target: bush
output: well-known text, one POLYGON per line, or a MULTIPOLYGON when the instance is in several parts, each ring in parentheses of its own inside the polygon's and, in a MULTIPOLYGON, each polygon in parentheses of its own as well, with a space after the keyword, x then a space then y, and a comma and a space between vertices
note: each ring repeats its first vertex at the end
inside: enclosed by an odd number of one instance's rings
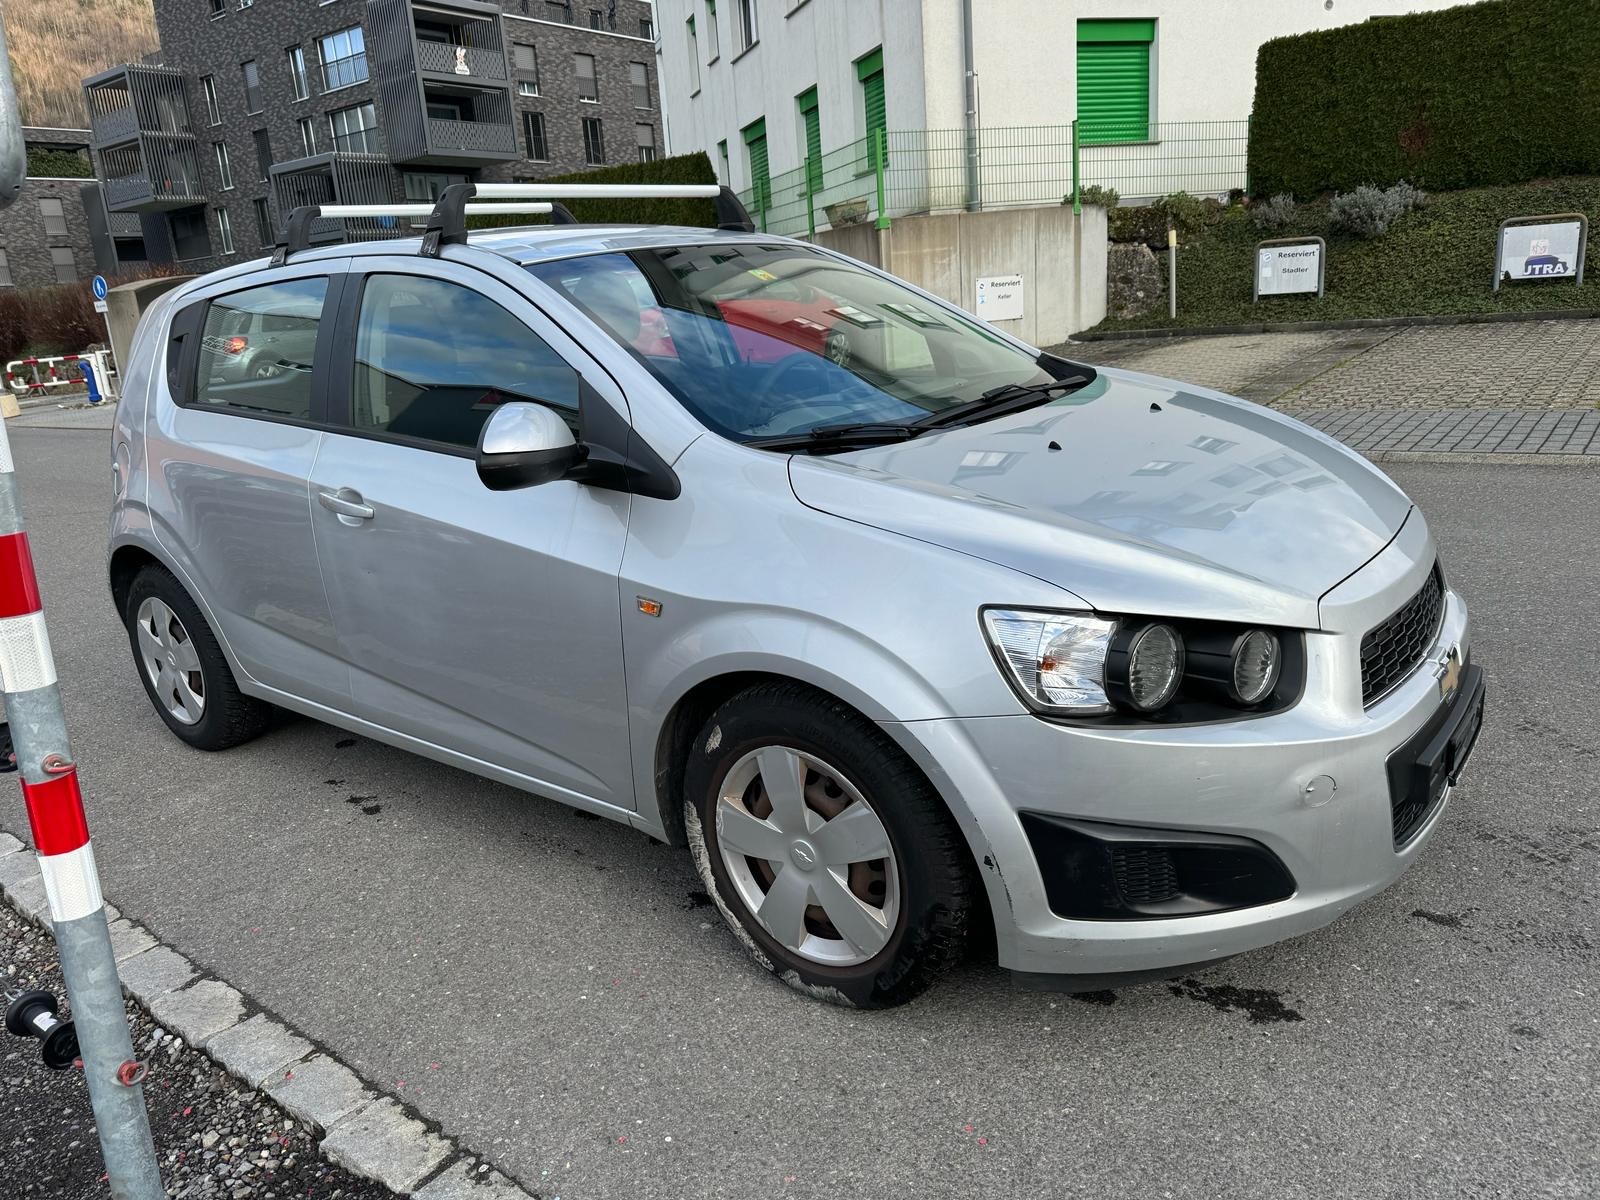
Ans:
POLYGON ((1220 204, 1213 200, 1210 205, 1186 192, 1180 191, 1164 196, 1152 206, 1168 225, 1183 234, 1194 233, 1210 222, 1213 212, 1220 209, 1220 204))
POLYGON ((26 150, 26 174, 31 177, 68 178, 90 178, 94 175, 86 154, 74 151, 57 150, 28 146, 26 150))
MULTIPOLYGON (((1080 201, 1082 205, 1100 205, 1110 210, 1119 207, 1121 196, 1116 189, 1099 185, 1088 185, 1080 189, 1080 201)), ((1063 205, 1070 205, 1074 201, 1070 191, 1063 199, 1063 205)))
POLYGON ((1329 229, 1333 232, 1347 233, 1360 238, 1371 239, 1383 236, 1400 216, 1422 206, 1426 198, 1424 193, 1405 182, 1401 182, 1387 189, 1379 189, 1366 184, 1349 193, 1337 194, 1329 202, 1329 229))
POLYGON ((1256 228, 1265 232, 1283 232, 1293 224, 1298 213, 1298 207, 1293 196, 1287 193, 1278 193, 1267 200, 1257 203, 1250 208, 1251 219, 1256 228))
MULTIPOLYGON (((677 225, 716 228, 714 204, 708 200, 680 199, 574 200, 563 202, 579 221, 588 223, 677 225)), ((658 159, 649 163, 631 163, 548 177, 537 182, 564 183, 645 183, 716 184, 717 176, 708 156, 703 152, 658 159)), ((526 225, 543 219, 510 213, 506 216, 468 217, 467 228, 526 225)))
POLYGON ((1600 112, 1600 17, 1595 0, 1506 0, 1373 20, 1266 42, 1259 51, 1248 152, 1253 190, 1259 197, 1286 191, 1301 196, 1410 179, 1437 191, 1600 172, 1600 123, 1579 114, 1600 112))

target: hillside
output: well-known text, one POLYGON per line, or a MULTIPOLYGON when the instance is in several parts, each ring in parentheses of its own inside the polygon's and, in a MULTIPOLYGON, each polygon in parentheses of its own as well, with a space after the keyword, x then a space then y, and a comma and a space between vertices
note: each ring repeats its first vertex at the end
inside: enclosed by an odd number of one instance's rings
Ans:
POLYGON ((107 67, 140 59, 158 48, 151 0, 6 0, 0 9, 4 19, 23 124, 36 126, 83 127, 86 122, 80 80, 107 67))

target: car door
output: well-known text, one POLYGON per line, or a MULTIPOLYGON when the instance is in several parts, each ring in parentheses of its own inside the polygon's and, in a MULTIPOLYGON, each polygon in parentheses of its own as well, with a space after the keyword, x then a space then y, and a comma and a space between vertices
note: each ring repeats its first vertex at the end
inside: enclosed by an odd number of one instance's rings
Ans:
POLYGON ((334 395, 336 430, 327 433, 312 473, 314 537, 342 654, 350 667, 353 712, 369 721, 515 773, 567 798, 633 808, 617 585, 629 514, 629 496, 565 481, 505 492, 491 491, 477 478, 474 454, 481 427, 495 404, 524 399, 547 403, 575 424, 580 369, 624 413, 621 395, 571 340, 514 290, 467 265, 410 256, 360 259, 346 292, 334 395))
POLYGON ((347 260, 325 260, 272 272, 235 277, 214 285, 175 315, 170 330, 164 395, 154 407, 146 429, 152 523, 158 540, 210 613, 242 669, 260 684, 343 709, 350 693, 317 563, 308 498, 310 472, 322 435, 334 321, 347 260), (249 351, 249 333, 266 313, 294 335, 272 361, 241 370, 249 351))

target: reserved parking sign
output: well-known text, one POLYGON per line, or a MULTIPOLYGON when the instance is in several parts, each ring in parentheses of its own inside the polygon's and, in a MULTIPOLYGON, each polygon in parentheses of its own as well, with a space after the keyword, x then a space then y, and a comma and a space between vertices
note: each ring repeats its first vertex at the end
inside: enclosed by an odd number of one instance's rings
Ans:
POLYGON ((1326 251, 1324 240, 1318 236, 1264 241, 1258 244, 1255 261, 1254 300, 1258 302, 1263 296, 1306 294, 1323 295, 1326 251))
POLYGON ((1496 267, 1493 290, 1497 291, 1503 282, 1570 280, 1582 283, 1587 229, 1587 219, 1583 214, 1570 213, 1514 218, 1502 222, 1499 229, 1496 267))

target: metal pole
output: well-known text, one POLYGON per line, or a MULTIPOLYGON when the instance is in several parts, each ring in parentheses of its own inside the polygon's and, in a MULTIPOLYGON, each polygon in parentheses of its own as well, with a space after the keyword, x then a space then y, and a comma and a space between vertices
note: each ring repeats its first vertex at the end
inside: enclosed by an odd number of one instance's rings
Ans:
POLYGON ((23 527, 8 434, 0 421, 0 682, 36 852, 48 898, 57 950, 67 988, 111 1195, 116 1200, 164 1200, 166 1194, 159 1173, 140 1081, 145 1069, 135 1058, 58 687, 28 540, 23 527))
POLYGON ((1177 229, 1169 223, 1168 232, 1169 260, 1169 316, 1176 320, 1178 308, 1178 255, 1179 243, 1177 229))
POLYGON ((1081 214, 1080 179, 1080 150, 1079 121, 1075 118, 1072 123, 1072 196, 1074 214, 1081 214))
POLYGON ((821 177, 821 162, 808 154, 805 160, 805 192, 807 209, 808 229, 808 235, 814 239, 816 234, 815 209, 814 203, 815 195, 815 181, 821 177))
POLYGON ((0 23, 0 209, 10 206, 19 195, 26 173, 26 153, 3 23, 0 23))
POLYGON ((977 85, 973 23, 973 0, 962 0, 964 85, 965 89, 965 156, 966 210, 978 212, 981 208, 981 192, 979 172, 979 151, 977 85))
POLYGON ((890 228, 890 221, 886 211, 885 165, 886 159, 886 132, 882 129, 872 130, 873 163, 876 179, 876 193, 878 213, 875 225, 879 229, 890 228))

